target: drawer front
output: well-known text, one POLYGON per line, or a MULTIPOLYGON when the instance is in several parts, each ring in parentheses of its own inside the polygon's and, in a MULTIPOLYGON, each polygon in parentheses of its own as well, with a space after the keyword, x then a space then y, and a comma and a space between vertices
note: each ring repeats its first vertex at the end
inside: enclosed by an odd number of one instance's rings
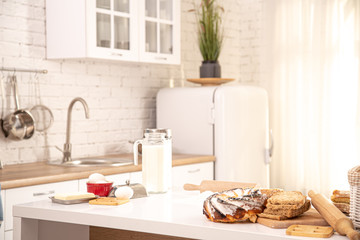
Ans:
MULTIPOLYGON (((5 207, 4 202, 5 204, 5 198, 6 190, 2 190, 1 193, 2 204, 3 210, 3 214, 5 214, 5 207)), ((3 239, 4 237, 5 225, 3 221, 0 228, 0 239, 3 239)))
POLYGON ((6 230, 5 235, 4 239, 7 240, 13 240, 13 231, 11 230, 12 231, 7 231, 6 230))
POLYGON ((182 188, 185 183, 197 184, 198 185, 200 184, 202 180, 213 180, 214 174, 214 167, 213 162, 207 162, 209 163, 204 163, 187 165, 175 167, 173 167, 172 174, 173 187, 177 187, 176 188, 180 187, 182 188))
POLYGON ((78 192, 78 180, 69 181, 56 183, 45 184, 11 189, 6 189, 5 200, 5 216, 4 220, 5 226, 5 231, 13 229, 12 209, 13 205, 29 202, 42 200, 49 199, 48 197, 56 193, 61 192, 78 192))
MULTIPOLYGON (((111 181, 115 184, 113 185, 121 185, 125 184, 126 180, 127 180, 130 178, 130 174, 128 173, 125 173, 121 174, 107 175, 105 176, 106 180, 111 181)), ((87 183, 88 179, 82 179, 80 180, 79 181, 79 191, 82 192, 87 192, 87 188, 86 181, 87 183)))

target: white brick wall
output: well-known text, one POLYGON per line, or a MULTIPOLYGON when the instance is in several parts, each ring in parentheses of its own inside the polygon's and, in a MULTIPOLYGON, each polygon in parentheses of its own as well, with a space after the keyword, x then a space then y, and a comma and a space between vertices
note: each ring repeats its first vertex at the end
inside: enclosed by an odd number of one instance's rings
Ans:
MULTIPOLYGON (((73 143, 73 157, 129 152, 133 148, 127 141, 141 138, 143 128, 155 127, 155 97, 159 88, 168 87, 172 78, 175 86, 194 86, 181 78, 191 78, 198 77, 201 57, 197 47, 195 17, 187 11, 193 8, 193 0, 182 0, 181 19, 182 19, 181 36, 182 64, 177 66, 107 61, 101 60, 53 60, 49 61, 45 59, 45 0, 1 0, 0 5, 0 67, 9 67, 46 69, 50 72, 45 75, 38 75, 39 84, 33 79, 34 74, 25 73, 17 74, 18 78, 21 107, 29 107, 40 101, 52 109, 55 121, 51 129, 45 134, 37 133, 31 139, 22 141, 13 141, 6 139, 0 132, 0 159, 6 164, 13 164, 61 158, 61 154, 54 146, 62 147, 65 139, 67 108, 71 100, 76 97, 83 97, 88 103, 90 110, 90 119, 85 119, 82 107, 78 102, 73 110, 71 143, 73 143), (40 90, 41 98, 36 95, 35 87, 40 90)), ((262 0, 225 0, 220 2, 226 10, 225 19, 225 44, 220 59, 223 77, 232 77, 241 82, 259 83, 259 58, 261 5, 262 0)), ((7 79, 5 116, 15 108, 7 79)))

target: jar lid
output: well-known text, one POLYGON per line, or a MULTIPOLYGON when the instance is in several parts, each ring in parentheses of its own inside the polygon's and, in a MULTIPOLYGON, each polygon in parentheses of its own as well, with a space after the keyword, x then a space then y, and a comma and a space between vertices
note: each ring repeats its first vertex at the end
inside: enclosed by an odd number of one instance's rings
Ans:
POLYGON ((147 133, 165 133, 165 138, 169 139, 173 138, 172 137, 171 129, 166 129, 162 128, 156 129, 150 129, 148 128, 144 130, 144 134, 147 133))

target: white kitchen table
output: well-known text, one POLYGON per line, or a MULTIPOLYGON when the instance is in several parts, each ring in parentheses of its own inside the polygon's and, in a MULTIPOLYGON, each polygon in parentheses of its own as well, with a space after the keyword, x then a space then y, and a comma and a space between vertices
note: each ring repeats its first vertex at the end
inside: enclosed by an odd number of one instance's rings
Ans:
MULTIPOLYGON (((27 203, 14 206, 13 212, 14 218, 14 240, 21 240, 61 240, 81 240, 96 239, 91 237, 91 229, 111 230, 114 235, 118 229, 120 237, 122 231, 137 233, 161 234, 163 238, 152 238, 156 239, 212 239, 216 240, 247 239, 267 240, 284 239, 319 239, 317 238, 287 236, 284 229, 274 229, 255 223, 239 223, 231 224, 210 222, 202 213, 202 204, 206 193, 179 191, 172 191, 165 194, 157 194, 143 198, 133 199, 124 205, 114 206, 92 205, 87 203, 68 205, 64 205, 53 203, 49 200, 27 203)), ((330 239, 333 240, 348 239, 335 233, 330 239)), ((111 239, 127 239, 125 238, 115 238, 111 239)))

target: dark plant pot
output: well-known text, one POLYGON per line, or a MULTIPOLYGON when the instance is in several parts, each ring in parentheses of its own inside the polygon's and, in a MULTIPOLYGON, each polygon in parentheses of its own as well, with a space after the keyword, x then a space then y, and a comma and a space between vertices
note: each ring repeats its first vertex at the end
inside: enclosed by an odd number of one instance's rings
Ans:
POLYGON ((200 78, 220 78, 221 76, 221 67, 218 62, 217 60, 216 62, 210 61, 203 61, 201 66, 200 67, 200 78))

